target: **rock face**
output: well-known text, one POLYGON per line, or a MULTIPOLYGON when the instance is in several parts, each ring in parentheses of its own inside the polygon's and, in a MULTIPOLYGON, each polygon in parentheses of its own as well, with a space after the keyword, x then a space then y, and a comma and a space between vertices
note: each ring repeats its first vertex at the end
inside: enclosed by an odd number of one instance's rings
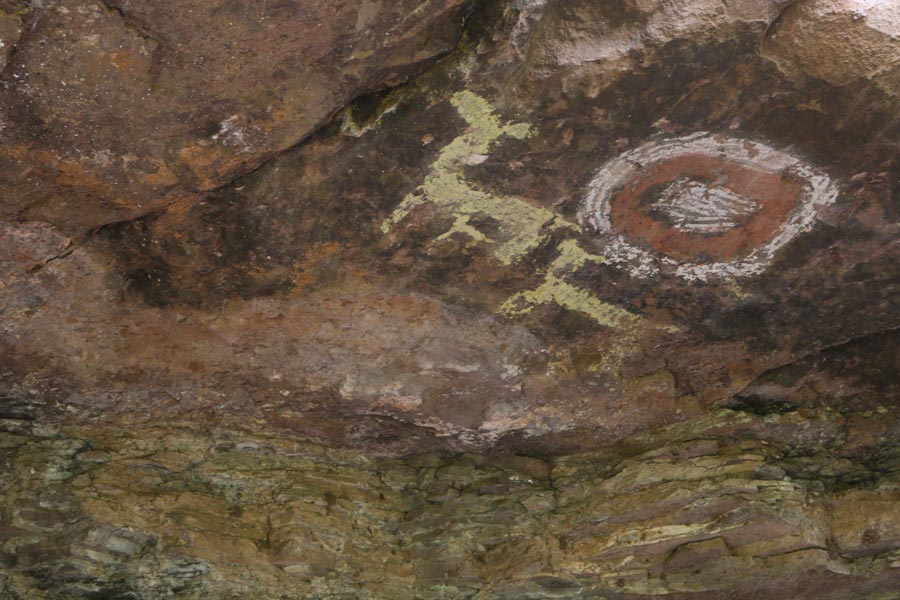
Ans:
POLYGON ((900 585, 900 306, 897 301, 900 175, 900 13, 893 2, 724 0, 574 0, 262 3, 0 2, 0 457, 0 598, 737 598, 894 598, 900 585))
POLYGON ((2 98, 4 134, 1 214, 49 222, 70 231, 138 217, 182 199, 219 186, 258 166, 263 160, 303 140, 355 96, 402 83, 423 64, 453 47, 460 32, 462 0, 391 2, 356 0, 333 2, 279 2, 262 5, 229 2, 63 1, 23 4, 18 16, 2 16, 0 34, 6 47, 15 47, 14 60, 6 66, 2 98), (6 33, 23 19, 29 33, 20 40, 6 33))
POLYGON ((882 598, 900 584, 900 487, 896 476, 897 454, 877 464, 861 464, 847 433, 832 431, 828 413, 759 417, 724 411, 687 425, 664 429, 609 450, 550 460, 522 456, 434 455, 376 460, 311 444, 217 428, 157 427, 118 431, 92 426, 13 430, 2 437, 3 457, 10 468, 5 478, 3 561, 14 564, 0 584, 10 598, 167 598, 286 597, 309 598, 642 598, 661 595, 673 598, 808 598, 882 598), (819 442, 785 443, 784 435, 799 428, 829 440, 827 449, 819 442))

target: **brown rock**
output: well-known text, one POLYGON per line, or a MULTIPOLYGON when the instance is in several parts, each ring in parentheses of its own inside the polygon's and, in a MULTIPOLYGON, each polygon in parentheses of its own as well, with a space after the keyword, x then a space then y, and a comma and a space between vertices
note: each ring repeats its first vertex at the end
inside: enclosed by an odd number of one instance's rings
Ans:
POLYGON ((897 480, 900 472, 900 325, 897 199, 900 163, 892 8, 887 3, 645 0, 598 3, 591 0, 239 3, 61 0, 22 4, 0 1, 2 144, 0 148, 0 581, 0 598, 330 598, 666 598, 670 600, 891 598, 900 587, 897 480))
MULTIPOLYGON (((27 16, 27 34, 19 41, 14 60, 5 71, 2 97, 4 134, 2 189, 5 199, 0 207, 3 216, 19 215, 76 230, 140 216, 226 183, 308 136, 353 98, 401 83, 423 64, 453 47, 459 34, 461 0, 394 3, 359 1, 249 6, 229 2, 123 3, 66 0, 41 4, 27 16)), ((15 44, 20 17, 2 16, 0 28, 4 49, 15 44)))

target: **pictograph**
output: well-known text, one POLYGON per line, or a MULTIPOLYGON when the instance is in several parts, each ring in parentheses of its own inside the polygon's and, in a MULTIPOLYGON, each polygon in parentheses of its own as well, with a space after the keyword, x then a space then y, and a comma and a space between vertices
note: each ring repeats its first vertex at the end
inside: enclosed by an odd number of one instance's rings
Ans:
POLYGON ((634 275, 649 276, 665 271, 686 279, 706 281, 747 276, 763 272, 779 249, 814 223, 817 210, 835 201, 838 192, 828 176, 796 157, 757 142, 744 139, 698 133, 689 136, 644 144, 607 162, 594 176, 578 217, 585 228, 608 238, 607 262, 623 265, 634 275))

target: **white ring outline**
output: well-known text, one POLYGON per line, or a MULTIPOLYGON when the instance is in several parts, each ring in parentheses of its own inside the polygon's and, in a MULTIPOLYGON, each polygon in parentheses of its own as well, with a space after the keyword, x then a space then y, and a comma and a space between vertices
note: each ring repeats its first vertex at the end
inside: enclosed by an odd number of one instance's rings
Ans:
POLYGON ((672 271, 682 279, 706 282, 715 279, 745 277, 763 272, 778 250, 799 234, 810 229, 814 223, 818 209, 836 201, 839 191, 827 175, 797 158, 758 142, 701 132, 686 136, 649 142, 622 154, 604 164, 591 181, 578 214, 581 225, 607 236, 606 256, 609 263, 626 265, 633 275, 645 277, 655 275, 661 270, 672 271), (779 226, 771 240, 755 249, 746 257, 732 261, 709 263, 678 261, 662 253, 653 252, 632 243, 614 230, 610 218, 611 201, 615 193, 646 165, 685 153, 700 154, 730 160, 739 164, 773 173, 790 172, 804 183, 800 195, 787 220, 779 226))

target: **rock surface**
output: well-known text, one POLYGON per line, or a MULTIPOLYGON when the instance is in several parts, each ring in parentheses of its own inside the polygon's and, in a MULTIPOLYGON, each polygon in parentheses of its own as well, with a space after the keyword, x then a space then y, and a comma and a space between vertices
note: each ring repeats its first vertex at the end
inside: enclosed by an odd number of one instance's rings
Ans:
POLYGON ((893 598, 900 585, 900 304, 896 300, 900 270, 900 18, 893 2, 737 0, 571 0, 263 3, 165 2, 0 2, 0 162, 0 457, 0 598, 674 598, 893 598))
POLYGON ((30 427, 9 422, 0 443, 8 471, 4 477, 2 561, 13 564, 0 582, 9 598, 211 598, 266 597, 327 598, 704 598, 882 598, 900 584, 900 485, 896 452, 875 465, 854 449, 851 430, 835 431, 830 410, 765 417, 721 411, 687 425, 666 428, 605 451, 549 460, 519 455, 442 457, 432 454, 396 459, 374 459, 298 441, 186 424, 116 430, 104 426, 30 427), (800 429, 812 437, 785 443, 785 433, 800 429))
POLYGON ((138 217, 222 185, 306 138, 352 98, 401 83, 423 65, 453 47, 460 32, 462 0, 297 2, 254 4, 226 1, 151 2, 140 0, 64 0, 21 4, 21 16, 0 18, 0 40, 17 51, 3 73, 0 99, 3 127, 1 215, 49 222, 72 232, 138 217), (23 21, 28 33, 20 39, 6 37, 10 18, 23 21))

